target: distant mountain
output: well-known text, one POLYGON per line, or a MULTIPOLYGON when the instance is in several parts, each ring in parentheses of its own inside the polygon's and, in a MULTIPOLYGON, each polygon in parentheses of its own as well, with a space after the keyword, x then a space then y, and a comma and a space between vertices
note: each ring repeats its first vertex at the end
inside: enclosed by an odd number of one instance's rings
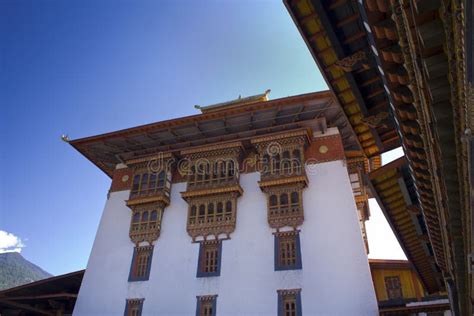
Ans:
POLYGON ((14 252, 8 253, 0 253, 0 290, 2 290, 32 282, 53 276, 39 267, 25 259, 20 253, 14 252))

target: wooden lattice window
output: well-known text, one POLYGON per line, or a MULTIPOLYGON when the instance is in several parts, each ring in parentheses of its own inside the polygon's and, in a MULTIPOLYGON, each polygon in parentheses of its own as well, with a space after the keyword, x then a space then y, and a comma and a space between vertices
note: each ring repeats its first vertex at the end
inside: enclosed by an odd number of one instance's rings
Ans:
POLYGON ((403 298, 403 296, 400 279, 399 276, 389 276, 384 278, 385 281, 385 285, 387 293, 388 299, 399 299, 403 298))
POLYGON ((301 305, 301 298, 300 294, 301 290, 299 289, 293 289, 289 290, 278 290, 278 316, 302 316, 301 305))
POLYGON ((219 241, 206 241, 200 243, 199 257, 198 266, 197 277, 220 276, 220 268, 222 247, 222 243, 219 241))
POLYGON ((134 176, 132 184, 132 188, 130 194, 130 198, 153 195, 159 192, 163 192, 168 195, 171 181, 171 173, 170 173, 163 170, 157 173, 153 172, 137 172, 134 176))
POLYGON ((231 201, 209 201, 205 202, 189 205, 188 220, 188 225, 205 224, 211 224, 224 221, 229 221, 233 220, 234 216, 234 203, 231 201))
POLYGON ((133 233, 145 232, 153 230, 158 226, 161 221, 162 213, 162 209, 134 209, 133 212, 130 232, 133 233))
MULTIPOLYGON (((269 154, 267 153, 263 155, 261 170, 264 176, 277 175, 297 175, 301 174, 302 170, 302 155, 299 149, 290 150, 292 149, 283 149, 276 144, 275 147, 270 149, 271 152, 274 149, 278 151, 277 153, 269 154)), ((272 144, 268 145, 272 147, 272 144)))
POLYGON ((197 296, 197 301, 196 316, 215 316, 216 314, 216 303, 217 295, 208 295, 204 296, 197 296))
POLYGON ((153 253, 153 246, 144 246, 142 247, 136 247, 134 251, 129 277, 129 281, 143 281, 148 280, 151 268, 152 257, 153 253))
POLYGON ((289 193, 284 192, 280 194, 274 193, 276 194, 270 194, 268 199, 269 211, 269 216, 281 216, 292 215, 301 211, 301 191, 294 191, 289 193))
POLYGON ((283 270, 302 269, 301 251, 300 246, 299 231, 292 231, 290 232, 281 232, 275 234, 275 270, 283 270))
POLYGON ((136 243, 143 241, 151 242, 155 240, 159 237, 161 226, 161 222, 164 210, 162 206, 156 204, 152 205, 141 205, 132 207, 132 212, 130 228, 130 237, 133 242, 136 243))
POLYGON ((224 183, 236 179, 236 162, 231 158, 219 158, 214 160, 198 160, 191 166, 190 171, 188 178, 188 185, 191 186, 206 184, 224 183))
POLYGON ((127 299, 126 302, 125 312, 125 316, 141 316, 144 299, 127 299))

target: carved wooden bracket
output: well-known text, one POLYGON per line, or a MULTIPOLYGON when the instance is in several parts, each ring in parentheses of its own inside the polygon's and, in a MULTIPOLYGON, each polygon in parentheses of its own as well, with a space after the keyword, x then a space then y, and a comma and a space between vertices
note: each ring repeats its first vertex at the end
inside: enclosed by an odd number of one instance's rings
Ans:
POLYGON ((351 55, 346 57, 336 62, 335 65, 342 69, 343 71, 347 72, 351 72, 360 68, 368 69, 370 67, 365 51, 359 51, 351 55))

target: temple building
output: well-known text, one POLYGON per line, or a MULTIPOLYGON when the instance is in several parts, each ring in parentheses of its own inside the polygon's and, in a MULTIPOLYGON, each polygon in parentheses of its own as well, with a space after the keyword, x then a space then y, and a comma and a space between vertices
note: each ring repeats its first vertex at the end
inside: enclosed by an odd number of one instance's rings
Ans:
POLYGON ((394 163, 371 172, 368 178, 369 193, 375 196, 401 245, 428 293, 448 292, 453 315, 473 315, 472 304, 474 300, 473 257, 474 244, 473 240, 474 178, 473 165, 474 143, 472 132, 474 125, 474 96, 473 75, 474 71, 473 26, 474 10, 472 0, 284 0, 285 5, 332 92, 347 117, 365 156, 369 158, 399 146, 403 147, 405 157, 394 163))
POLYGON ((369 215, 367 203, 368 190, 363 178, 380 167, 380 156, 369 159, 365 156, 347 118, 330 92, 326 91, 270 100, 267 93, 210 106, 198 107, 200 114, 165 121, 71 141, 71 145, 110 177, 112 182, 73 315, 202 315, 378 315, 378 309, 368 261, 365 222, 369 215))

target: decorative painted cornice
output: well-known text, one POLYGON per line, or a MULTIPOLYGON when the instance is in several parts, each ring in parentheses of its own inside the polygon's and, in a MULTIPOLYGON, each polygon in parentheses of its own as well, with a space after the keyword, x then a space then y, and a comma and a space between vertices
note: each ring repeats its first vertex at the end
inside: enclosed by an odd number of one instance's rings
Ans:
POLYGON ((222 143, 206 146, 202 146, 196 147, 180 151, 181 155, 185 156, 193 154, 208 152, 217 151, 225 149, 238 149, 243 150, 243 146, 241 142, 232 142, 228 143, 222 143))
POLYGON ((251 144, 257 144, 265 142, 269 142, 286 139, 294 137, 303 136, 305 137, 307 142, 311 142, 312 138, 312 132, 310 129, 306 128, 305 129, 301 129, 289 132, 278 133, 270 135, 259 137, 254 138, 251 140, 251 144))
POLYGON ((212 188, 194 190, 181 192, 181 195, 183 199, 187 200, 191 198, 193 198, 213 195, 229 193, 236 193, 238 197, 239 196, 242 195, 243 191, 242 186, 241 188, 240 184, 234 184, 236 185, 228 186, 223 186, 212 188))
POLYGON ((305 174, 303 175, 286 177, 282 177, 277 179, 269 180, 259 181, 259 185, 262 190, 263 190, 268 187, 280 186, 292 184, 303 184, 303 187, 306 187, 308 183, 308 179, 306 175, 305 174))
POLYGON ((169 197, 163 194, 153 196, 149 197, 140 197, 131 199, 127 201, 126 200, 126 205, 130 207, 142 204, 157 203, 161 202, 165 205, 163 206, 169 205, 170 199, 169 201, 169 197))
POLYGON ((150 155, 144 156, 142 157, 129 160, 126 161, 126 165, 130 166, 133 165, 144 162, 149 162, 159 159, 167 160, 175 157, 174 156, 172 153, 168 152, 159 152, 161 153, 150 155))

